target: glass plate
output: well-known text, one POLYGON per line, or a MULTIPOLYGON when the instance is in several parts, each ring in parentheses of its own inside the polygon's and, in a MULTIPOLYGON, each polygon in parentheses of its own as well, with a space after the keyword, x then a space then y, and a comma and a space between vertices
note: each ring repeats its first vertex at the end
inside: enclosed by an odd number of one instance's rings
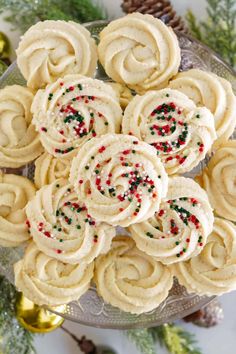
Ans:
MULTIPOLYGON (((50 310, 70 320, 86 325, 103 328, 123 329, 148 327, 179 319, 197 310, 210 302, 214 297, 199 296, 194 294, 189 295, 184 288, 175 281, 174 285, 167 298, 160 306, 151 312, 139 315, 133 315, 122 311, 105 303, 97 294, 95 287, 91 286, 87 293, 79 300, 66 305, 63 312, 58 312, 56 308, 50 310)), ((180 70, 187 70, 191 68, 198 68, 214 72, 230 81, 236 93, 236 76, 234 71, 219 57, 206 46, 187 35, 181 33, 177 33, 181 49, 181 54, 182 58, 180 70)), ((5 275, 13 283, 14 278, 12 265, 22 256, 22 248, 0 248, 0 272, 5 275)), ((25 85, 25 81, 18 69, 16 63, 13 63, 0 79, 0 88, 9 85, 16 84, 25 85)), ((108 21, 97 21, 83 24, 91 33, 94 38, 98 41, 100 31, 107 25, 108 21)), ((6 172, 15 173, 27 176, 32 179, 33 178, 34 166, 32 164, 20 169, 2 169, 6 172)), ((106 75, 102 67, 98 65, 95 77, 105 81, 111 80, 106 75)), ((190 176, 192 176, 201 170, 207 162, 205 160, 198 168, 191 172, 190 176)))

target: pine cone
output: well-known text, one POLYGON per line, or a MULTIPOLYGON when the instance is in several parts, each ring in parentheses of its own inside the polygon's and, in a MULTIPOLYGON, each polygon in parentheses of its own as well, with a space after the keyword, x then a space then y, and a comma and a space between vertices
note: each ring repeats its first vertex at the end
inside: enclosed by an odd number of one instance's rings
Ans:
POLYGON ((121 6, 124 12, 126 13, 139 12, 143 14, 150 14, 160 19, 166 24, 170 26, 174 29, 183 32, 187 33, 187 29, 184 22, 181 17, 177 16, 177 15, 172 6, 169 0, 165 0, 124 0, 121 6))
POLYGON ((192 323, 201 327, 212 327, 219 324, 223 319, 224 317, 223 310, 221 306, 221 305, 217 299, 214 299, 210 304, 203 308, 190 315, 185 317, 184 320, 186 322, 192 322, 192 323))

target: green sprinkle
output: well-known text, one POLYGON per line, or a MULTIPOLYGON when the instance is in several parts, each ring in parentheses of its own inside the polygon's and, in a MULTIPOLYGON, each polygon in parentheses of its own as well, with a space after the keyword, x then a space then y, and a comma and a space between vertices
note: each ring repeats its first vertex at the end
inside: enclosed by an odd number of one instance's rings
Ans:
POLYGON ((77 229, 81 229, 81 226, 79 225, 76 226, 77 229))
POLYGON ((86 170, 89 170, 89 166, 87 164, 85 167, 86 170))

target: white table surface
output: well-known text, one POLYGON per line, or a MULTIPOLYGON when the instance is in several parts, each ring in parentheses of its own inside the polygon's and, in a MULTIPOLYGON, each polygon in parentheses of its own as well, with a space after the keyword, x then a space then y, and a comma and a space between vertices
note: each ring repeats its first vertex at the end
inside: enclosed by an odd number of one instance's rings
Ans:
MULTIPOLYGON (((225 316, 223 323, 211 329, 204 329, 188 324, 181 324, 194 333, 204 354, 236 354, 236 299, 235 292, 232 293, 222 296, 221 301, 223 305, 225 316)), ((71 330, 75 334, 79 337, 85 335, 93 340, 97 344, 112 346, 117 352, 117 354, 139 354, 139 352, 131 342, 126 337, 122 331, 96 329, 87 327, 67 321, 65 321, 64 326, 71 330)), ((37 335, 35 339, 35 345, 38 354, 81 354, 76 343, 60 329, 58 329, 50 334, 42 335, 37 335)), ((205 0, 192 1, 186 0, 173 0, 172 2, 175 8, 180 15, 184 15, 187 9, 191 8, 200 19, 205 13, 205 0)), ((122 12, 120 6, 121 0, 100 0, 100 3, 104 4, 108 14, 111 19, 121 16, 122 12)), ((19 40, 20 33, 16 31, 10 31, 11 26, 3 21, 3 15, 0 16, 0 31, 7 33, 11 41, 13 48, 16 48, 19 40)), ((166 351, 157 345, 157 354, 166 354, 166 351)), ((12 56, 14 59, 14 50, 12 56)))

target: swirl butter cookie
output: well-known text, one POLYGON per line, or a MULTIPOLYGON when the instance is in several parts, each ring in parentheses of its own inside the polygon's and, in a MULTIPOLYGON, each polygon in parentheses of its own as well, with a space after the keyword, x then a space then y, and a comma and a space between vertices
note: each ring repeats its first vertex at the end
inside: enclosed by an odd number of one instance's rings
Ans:
POLYGON ((27 226, 27 220, 25 212, 25 207, 29 201, 34 197, 35 193, 35 188, 32 182, 26 178, 18 175, 6 174, 0 173, 0 245, 4 247, 15 247, 28 240, 30 237, 27 226))
POLYGON ((118 83, 112 82, 108 82, 108 84, 112 87, 116 94, 119 100, 121 108, 124 110, 132 99, 133 97, 133 95, 130 89, 126 86, 118 83))
POLYGON ((32 161, 42 153, 43 149, 39 140, 39 137, 32 123, 31 105, 34 97, 31 91, 24 87, 17 85, 10 86, 7 86, 0 90, 0 167, 18 168, 32 161))
POLYGON ((68 179, 70 170, 71 162, 70 160, 64 159, 59 159, 45 152, 35 161, 35 166, 34 181, 37 188, 39 189, 44 186, 44 185, 53 183, 56 180, 61 178, 68 179))
POLYGON ((42 253, 32 241, 27 248, 24 257, 14 265, 15 281, 16 287, 30 300, 36 304, 41 306, 42 305, 55 306, 69 303, 70 301, 77 300, 88 290, 93 274, 94 263, 88 265, 83 263, 76 264, 74 265, 63 263, 42 253))
POLYGON ((79 201, 71 185, 66 180, 60 179, 49 185, 45 185, 37 192, 35 197, 27 204, 26 211, 30 232, 38 248, 50 257, 56 258, 63 262, 74 264, 79 263, 90 263, 101 253, 106 253, 110 248, 112 238, 115 236, 115 228, 104 223, 100 223, 94 220, 89 214, 84 204, 79 201))
POLYGON ((137 249, 133 240, 127 236, 118 236, 113 241, 111 250, 105 255, 99 256, 95 262, 95 282, 97 286, 97 291, 107 303, 117 307, 124 311, 136 314, 139 314, 150 311, 159 306, 160 303, 165 300, 173 283, 173 278, 170 269, 161 263, 156 261, 151 257, 137 249))
POLYGON ((71 158, 76 154, 76 150, 88 140, 92 137, 99 136, 108 133, 119 133, 121 124, 122 115, 122 111, 119 105, 119 101, 113 89, 102 81, 76 75, 66 75, 63 79, 59 79, 55 82, 47 86, 46 89, 38 91, 34 99, 32 107, 33 117, 33 122, 39 132, 41 142, 47 152, 58 158, 71 158))
POLYGON ((203 170, 201 175, 196 177, 196 181, 205 189, 208 195, 210 202, 216 213, 218 215, 225 218, 230 220, 236 222, 236 188, 235 184, 236 172, 236 140, 230 140, 226 142, 219 148, 211 159, 206 168, 203 170))
POLYGON ((138 13, 133 13, 109 23, 109 25, 102 30, 100 34, 100 42, 98 46, 98 51, 99 59, 109 77, 110 77, 116 82, 125 84, 136 91, 141 92, 159 87, 164 87, 168 82, 168 80, 178 72, 180 61, 180 50, 177 38, 172 29, 164 24, 162 21, 150 15, 138 13))
POLYGON ((27 86, 36 89, 43 87, 61 77, 68 74, 79 74, 87 76, 93 76, 96 68, 97 60, 97 54, 95 42, 91 37, 90 32, 81 25, 71 21, 62 21, 46 20, 38 23, 29 28, 22 38, 16 51, 17 57, 17 64, 20 70, 27 82, 27 86))
POLYGON ((165 167, 168 174, 172 174, 183 173, 192 170, 199 162, 205 158, 206 154, 210 149, 216 137, 213 114, 207 108, 197 108, 194 102, 184 94, 176 90, 169 89, 148 92, 142 96, 138 95, 134 97, 125 110, 122 126, 122 130, 124 134, 131 134, 155 147, 158 155, 161 159, 165 167))
POLYGON ((197 293, 201 295, 220 295, 236 289, 236 229, 234 224, 229 221, 219 218, 215 218, 213 231, 207 240, 207 242, 201 254, 188 261, 177 264, 173 267, 173 273, 178 279, 181 284, 184 285, 189 293, 197 293))
POLYGON ((206 194, 204 190, 200 188, 198 184, 191 179, 182 177, 171 177, 169 181, 168 193, 160 205, 160 210, 151 218, 144 222, 135 224, 130 226, 129 230, 139 249, 165 264, 169 264, 179 262, 195 256, 200 253, 207 240, 208 236, 212 230, 214 217, 206 194))
POLYGON ((70 175, 70 181, 74 186, 80 200, 87 206, 89 214, 97 220, 103 221, 113 225, 127 226, 134 223, 143 221, 152 216, 158 209, 160 204, 161 198, 165 197, 167 191, 168 177, 161 162, 156 155, 156 150, 148 144, 140 141, 136 138, 128 135, 114 134, 108 134, 98 138, 93 138, 81 147, 77 156, 73 159, 70 175))
POLYGON ((194 101, 197 106, 205 106, 214 114, 217 137, 217 139, 214 144, 214 148, 220 145, 231 136, 236 125, 235 115, 236 105, 236 99, 230 82, 210 72, 206 72, 199 69, 191 69, 191 70, 179 73, 170 83, 171 88, 181 91, 194 101))

